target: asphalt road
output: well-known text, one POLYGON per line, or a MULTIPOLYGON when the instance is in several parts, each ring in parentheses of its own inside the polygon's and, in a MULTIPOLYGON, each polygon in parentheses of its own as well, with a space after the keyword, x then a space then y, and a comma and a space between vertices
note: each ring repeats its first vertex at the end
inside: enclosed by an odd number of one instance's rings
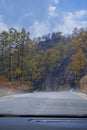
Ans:
POLYGON ((0 114, 19 114, 36 115, 54 115, 82 115, 87 114, 87 97, 81 96, 80 94, 73 92, 35 92, 33 93, 25 94, 9 96, 7 97, 0 98, 0 114))

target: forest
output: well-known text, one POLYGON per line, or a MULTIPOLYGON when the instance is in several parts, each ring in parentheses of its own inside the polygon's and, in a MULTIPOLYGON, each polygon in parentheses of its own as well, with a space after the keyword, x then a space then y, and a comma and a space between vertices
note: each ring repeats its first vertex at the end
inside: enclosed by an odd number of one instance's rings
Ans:
POLYGON ((0 33, 0 82, 7 82, 5 81, 11 82, 15 81, 25 85, 32 88, 33 90, 54 91, 66 89, 76 89, 80 87, 79 83, 81 78, 87 74, 87 28, 83 28, 79 29, 75 28, 73 29, 72 34, 66 35, 62 34, 62 32, 53 32, 51 35, 50 33, 39 37, 32 40, 30 37, 30 33, 25 30, 24 28, 19 31, 18 31, 14 28, 10 28, 9 31, 4 31, 0 33))

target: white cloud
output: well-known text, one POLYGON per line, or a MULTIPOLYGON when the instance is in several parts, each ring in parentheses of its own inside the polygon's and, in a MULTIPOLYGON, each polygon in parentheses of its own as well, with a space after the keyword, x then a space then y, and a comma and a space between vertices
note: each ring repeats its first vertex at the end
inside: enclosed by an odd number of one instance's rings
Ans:
POLYGON ((54 3, 58 4, 59 2, 59 0, 53 0, 54 3))
POLYGON ((48 0, 51 2, 57 4, 59 3, 59 0, 48 0))
MULTIPOLYGON (((61 12, 61 15, 60 13, 55 17, 48 17, 46 20, 46 21, 41 22, 37 21, 36 20, 30 28, 30 32, 33 38, 34 37, 41 36, 41 35, 49 33, 56 31, 60 31, 64 33, 64 34, 68 34, 72 33, 72 31, 75 27, 79 28, 83 27, 87 27, 87 10, 81 10, 73 12, 68 12, 64 13, 66 12, 61 12)), ((50 15, 53 16, 54 14, 56 14, 51 12, 50 15)))
POLYGON ((1 15, 0 16, 0 32, 4 30, 7 31, 8 29, 7 25, 5 24, 1 15))
POLYGON ((56 7, 51 5, 50 5, 48 9, 48 14, 51 16, 56 16, 56 7))
POLYGON ((41 23, 37 21, 35 21, 32 26, 31 26, 29 30, 31 31, 29 32, 33 35, 30 37, 34 38, 32 37, 38 37, 45 34, 49 32, 50 28, 50 24, 47 22, 46 21, 41 23))
POLYGON ((81 11, 77 11, 76 10, 75 15, 77 18, 81 18, 87 15, 87 10, 79 10, 81 11))
POLYGON ((55 30, 58 31, 58 30, 63 32, 64 33, 65 33, 68 34, 66 33, 70 34, 72 32, 73 28, 77 27, 78 29, 82 27, 86 27, 87 25, 87 20, 84 19, 84 15, 85 16, 87 17, 87 11, 85 10, 86 11, 81 10, 79 11, 73 12, 75 13, 69 12, 64 14, 63 19, 61 19, 61 23, 59 25, 55 25, 55 30))

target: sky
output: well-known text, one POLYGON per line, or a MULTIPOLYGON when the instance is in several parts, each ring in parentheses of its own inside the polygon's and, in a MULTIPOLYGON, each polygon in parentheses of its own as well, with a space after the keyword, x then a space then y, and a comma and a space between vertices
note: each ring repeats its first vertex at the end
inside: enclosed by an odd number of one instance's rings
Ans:
POLYGON ((9 28, 13 27, 17 29, 19 31, 24 27, 26 30, 30 32, 30 36, 32 39, 36 37, 38 37, 42 35, 54 32, 58 32, 59 31, 64 33, 62 34, 68 34, 72 33, 73 28, 78 27, 76 28, 86 27, 87 25, 87 0, 0 0, 0 32, 4 30, 6 30, 6 32, 9 28))

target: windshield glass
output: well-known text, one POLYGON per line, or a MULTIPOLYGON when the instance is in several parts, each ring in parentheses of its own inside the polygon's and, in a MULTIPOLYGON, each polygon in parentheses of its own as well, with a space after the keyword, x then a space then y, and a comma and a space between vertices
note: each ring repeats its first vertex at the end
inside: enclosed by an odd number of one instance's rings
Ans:
POLYGON ((87 0, 0 0, 0 114, 33 115, 78 115, 80 116, 87 115, 87 0))

